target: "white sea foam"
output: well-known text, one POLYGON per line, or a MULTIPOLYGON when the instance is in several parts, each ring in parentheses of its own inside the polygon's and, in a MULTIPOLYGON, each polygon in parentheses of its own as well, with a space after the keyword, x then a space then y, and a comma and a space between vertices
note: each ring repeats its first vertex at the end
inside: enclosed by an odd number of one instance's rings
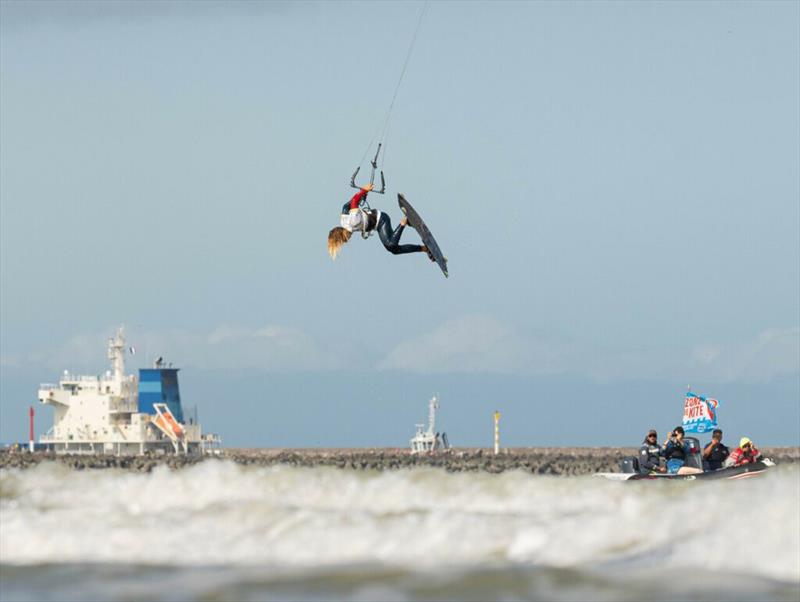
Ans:
POLYGON ((22 471, 3 471, 0 475, 0 559, 7 564, 86 562, 174 565, 268 565, 295 568, 380 563, 404 567, 533 565, 572 568, 627 566, 656 562, 659 567, 730 571, 795 582, 800 580, 800 471, 793 467, 778 469, 761 478, 742 481, 621 483, 592 478, 539 477, 517 472, 501 474, 448 474, 434 469, 367 473, 324 468, 243 467, 227 462, 209 461, 177 472, 161 467, 148 474, 109 470, 75 472, 53 463, 22 471))

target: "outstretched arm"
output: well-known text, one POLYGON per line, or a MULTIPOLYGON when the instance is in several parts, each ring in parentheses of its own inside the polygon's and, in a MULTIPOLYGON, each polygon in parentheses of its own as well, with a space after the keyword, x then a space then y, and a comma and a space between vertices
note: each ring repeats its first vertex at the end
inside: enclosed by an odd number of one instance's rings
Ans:
POLYGON ((373 186, 369 184, 360 189, 350 200, 349 210, 356 209, 360 206, 361 202, 365 200, 368 193, 372 190, 373 186))

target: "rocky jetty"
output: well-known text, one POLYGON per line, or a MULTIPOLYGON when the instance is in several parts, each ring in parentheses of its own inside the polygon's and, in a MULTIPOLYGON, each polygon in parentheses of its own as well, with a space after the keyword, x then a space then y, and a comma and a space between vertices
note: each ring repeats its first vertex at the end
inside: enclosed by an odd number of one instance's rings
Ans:
MULTIPOLYGON (((261 466, 284 465, 303 467, 327 466, 341 469, 382 471, 423 467, 435 467, 451 472, 479 472, 498 473, 510 470, 520 470, 534 474, 571 476, 617 471, 620 458, 637 453, 635 448, 508 448, 495 455, 488 449, 458 448, 445 453, 430 455, 413 455, 406 449, 225 449, 220 456, 163 456, 61 455, 44 452, 0 451, 0 468, 28 468, 47 461, 56 462, 77 470, 104 469, 113 468, 147 473, 157 466, 164 465, 172 469, 187 467, 203 461, 229 460, 244 465, 261 466)), ((800 462, 800 447, 763 448, 764 455, 773 459, 780 465, 800 462)))

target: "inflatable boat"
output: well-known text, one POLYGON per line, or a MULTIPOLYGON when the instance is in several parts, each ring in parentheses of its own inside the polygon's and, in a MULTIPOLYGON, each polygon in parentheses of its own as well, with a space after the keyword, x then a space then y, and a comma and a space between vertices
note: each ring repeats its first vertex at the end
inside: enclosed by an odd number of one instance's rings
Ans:
MULTIPOLYGON (((742 479, 760 476, 776 465, 770 458, 761 458, 756 462, 735 466, 730 466, 715 470, 705 470, 693 474, 645 473, 639 472, 638 458, 634 457, 625 457, 620 464, 621 472, 609 473, 596 473, 594 476, 615 480, 633 481, 646 480, 703 480, 726 479, 742 479)), ((700 443, 696 437, 686 437, 687 451, 685 466, 699 469, 703 468, 700 443)))

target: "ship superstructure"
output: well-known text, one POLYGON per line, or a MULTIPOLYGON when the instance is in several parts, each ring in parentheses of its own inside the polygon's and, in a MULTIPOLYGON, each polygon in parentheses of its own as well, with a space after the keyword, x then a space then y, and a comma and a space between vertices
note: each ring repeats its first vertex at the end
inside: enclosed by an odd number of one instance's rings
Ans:
POLYGON ((436 425, 436 416, 439 405, 437 396, 433 396, 429 402, 429 409, 428 428, 424 431, 424 424, 417 424, 415 436, 410 441, 411 453, 432 453, 441 450, 449 449, 449 444, 446 433, 437 433, 435 429, 436 425))
POLYGON ((114 338, 109 339, 108 354, 112 369, 101 376, 74 375, 65 371, 58 384, 41 384, 37 397, 41 403, 52 406, 54 411, 53 427, 39 439, 46 447, 60 453, 109 453, 127 455, 149 452, 172 453, 200 453, 208 443, 219 443, 215 435, 202 435, 201 426, 191 419, 186 423, 181 402, 176 368, 169 367, 159 358, 152 369, 141 369, 138 376, 125 374, 125 343, 124 330, 121 326, 114 338))

